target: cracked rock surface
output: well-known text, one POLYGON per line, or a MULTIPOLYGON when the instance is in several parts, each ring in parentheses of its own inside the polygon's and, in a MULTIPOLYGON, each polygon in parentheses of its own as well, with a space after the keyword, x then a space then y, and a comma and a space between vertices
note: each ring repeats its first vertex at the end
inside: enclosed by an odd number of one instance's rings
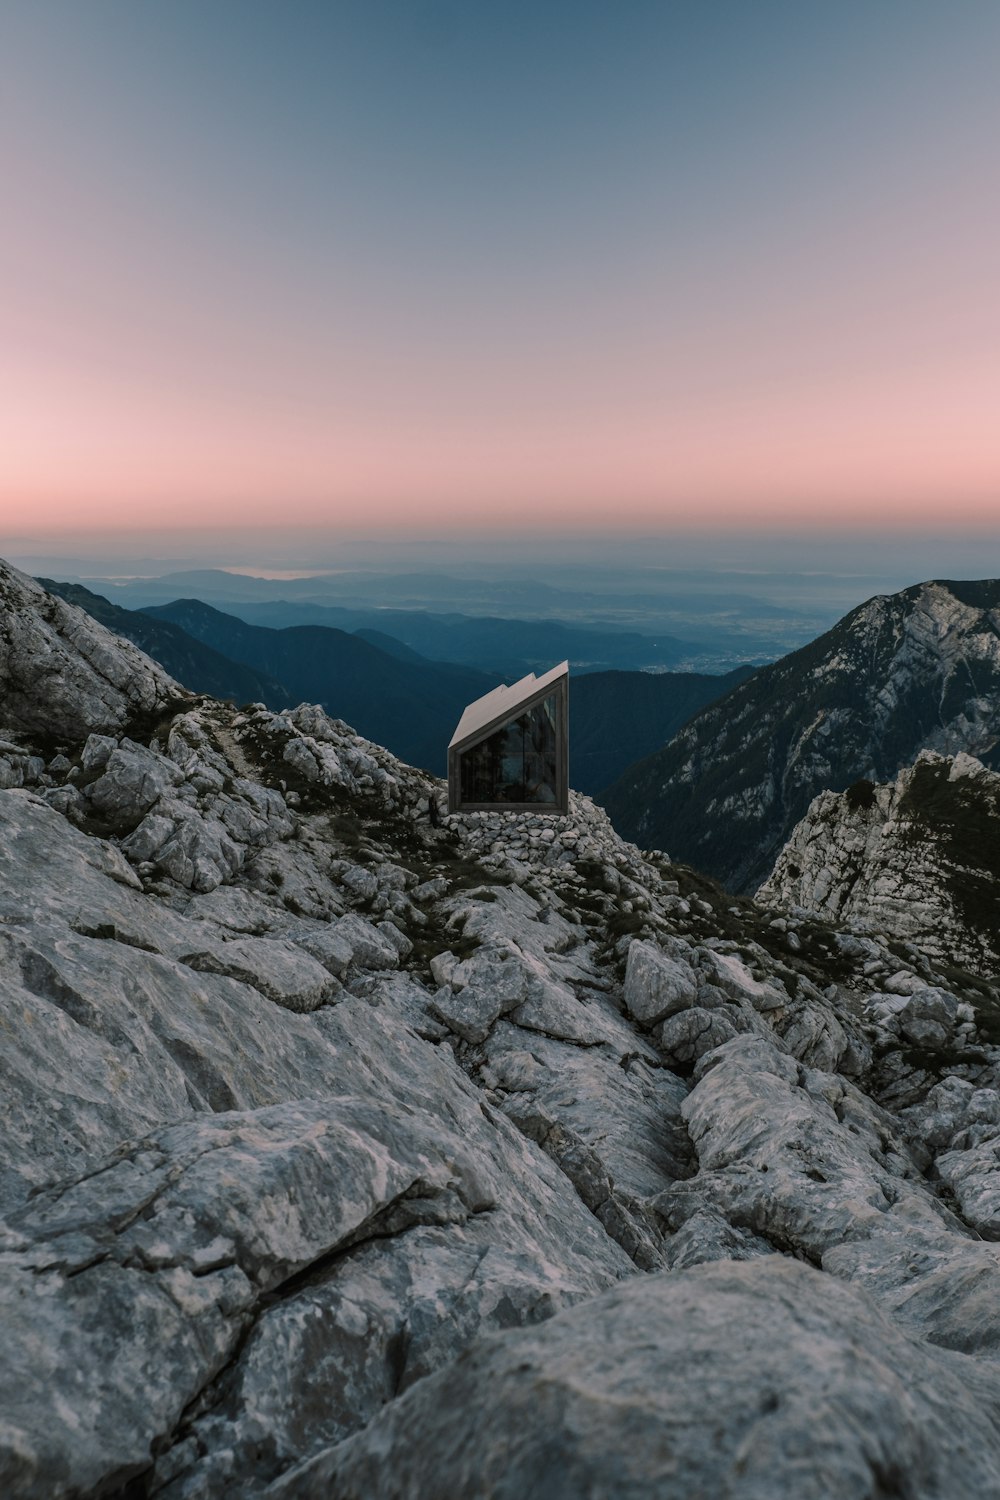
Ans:
POLYGON ((730 1261, 636 1279, 537 1328, 487 1339, 380 1414, 365 1432, 295 1469, 268 1492, 272 1500, 361 1500, 372 1494, 407 1500, 438 1493, 465 1500, 488 1493, 500 1500, 573 1500, 584 1493, 635 1500, 664 1495, 738 1495, 753 1500, 795 1495, 801 1500, 844 1500, 904 1493, 916 1500, 990 1492, 1000 1463, 1000 1437, 992 1414, 993 1382, 955 1355, 908 1337, 865 1294, 776 1255, 741 1265, 730 1261), (742 1379, 733 1380, 733 1358, 738 1358, 742 1379))
MULTIPOLYGON (((741 901, 665 855, 624 844, 592 802, 573 795, 569 817, 474 815, 431 827, 426 806, 442 787, 308 704, 281 714, 165 691, 151 711, 59 718, 92 669, 71 606, 60 604, 63 675, 22 672, 0 704, 0 973, 0 1493, 16 1500, 212 1500, 216 1497, 605 1496, 958 1500, 1000 1492, 1000 997, 992 982, 907 939, 778 901, 741 901), (50 696, 59 739, 40 730, 50 696)), ((53 604, 4 573, 19 639, 49 651, 53 604)), ((102 681, 130 681, 132 656, 107 636, 102 681)))
POLYGON ((190 696, 144 653, 96 622, 83 612, 44 590, 37 582, 0 560, 0 683, 5 727, 32 733, 48 741, 78 739, 82 730, 101 731, 123 730, 132 719, 159 713, 190 696))
POLYGON ((815 799, 793 833, 759 894, 761 901, 806 908, 857 930, 883 932, 915 942, 934 959, 1000 978, 1000 932, 997 885, 1000 874, 1000 777, 968 753, 948 757, 926 750, 892 782, 878 786, 864 779, 843 793, 825 792, 815 799))

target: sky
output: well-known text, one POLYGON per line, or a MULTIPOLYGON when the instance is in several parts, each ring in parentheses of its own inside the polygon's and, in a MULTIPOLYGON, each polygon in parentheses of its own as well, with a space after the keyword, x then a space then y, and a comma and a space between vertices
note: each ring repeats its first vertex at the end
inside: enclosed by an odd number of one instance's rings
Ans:
POLYGON ((753 0, 169 0, 4 0, 0 8, 0 543, 21 551, 83 548, 145 533, 170 554, 189 556, 200 536, 297 534, 306 552, 341 534, 525 533, 890 533, 897 527, 1000 536, 1000 12, 997 0, 753 0))

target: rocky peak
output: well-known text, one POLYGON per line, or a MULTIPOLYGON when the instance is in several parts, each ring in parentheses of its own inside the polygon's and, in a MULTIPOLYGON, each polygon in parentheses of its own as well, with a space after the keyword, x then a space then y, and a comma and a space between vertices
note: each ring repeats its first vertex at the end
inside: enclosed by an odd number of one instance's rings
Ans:
POLYGON ((45 591, 36 581, 0 560, 0 716, 6 728, 44 738, 46 743, 78 741, 82 732, 119 732, 136 720, 147 721, 191 697, 143 652, 94 621, 88 614, 45 591))
POLYGON ((1000 777, 967 753, 946 757, 927 750, 891 783, 880 785, 861 779, 842 793, 823 792, 794 831, 757 898, 764 903, 801 907, 862 931, 883 932, 919 943, 922 950, 942 961, 993 976, 1000 972, 1000 777))
POLYGON ((887 782, 927 747, 948 755, 963 751, 988 759, 1000 740, 1000 581, 976 583, 931 582, 866 602, 812 644, 765 668, 693 718, 664 749, 630 770, 604 798, 617 827, 642 845, 663 845, 736 889, 753 889, 768 872, 781 848, 817 793, 827 789, 841 791, 860 778, 887 782))

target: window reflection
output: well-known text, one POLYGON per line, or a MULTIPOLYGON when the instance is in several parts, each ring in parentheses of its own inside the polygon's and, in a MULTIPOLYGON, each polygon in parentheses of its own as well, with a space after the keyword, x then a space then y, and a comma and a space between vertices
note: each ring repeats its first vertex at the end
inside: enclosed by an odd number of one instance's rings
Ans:
POLYGON ((555 804, 557 800, 557 698, 554 692, 496 731, 482 742, 462 752, 460 760, 462 803, 524 803, 555 804))

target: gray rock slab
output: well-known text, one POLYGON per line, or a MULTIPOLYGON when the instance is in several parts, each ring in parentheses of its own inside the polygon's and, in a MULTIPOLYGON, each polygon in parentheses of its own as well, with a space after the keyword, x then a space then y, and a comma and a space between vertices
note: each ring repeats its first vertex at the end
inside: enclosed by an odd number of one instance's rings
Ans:
POLYGON ((351 954, 351 963, 362 969, 380 970, 397 968, 399 961, 399 953, 395 944, 388 939, 380 929, 356 913, 350 912, 337 919, 331 926, 331 933, 351 954))
POLYGON ((663 1258, 665 1265, 672 1270, 686 1270, 696 1265, 725 1260, 739 1261, 753 1259, 761 1255, 776 1253, 773 1245, 751 1231, 731 1224, 719 1213, 711 1209, 704 1209, 694 1213, 669 1240, 665 1247, 663 1258))
MULTIPOLYGON (((501 1008, 506 1010, 521 1002, 527 995, 531 981, 537 972, 513 940, 504 945, 480 947, 466 959, 442 970, 446 977, 442 980, 456 989, 469 985, 474 985, 495 995, 501 1008)), ((452 955, 438 955, 438 963, 452 955)))
POLYGON ((164 1129, 111 1159, 103 1171, 48 1191, 7 1221, 24 1246, 0 1258, 0 1294, 4 1302, 5 1358, 0 1378, 0 1407, 5 1415, 0 1460, 3 1493, 63 1495, 110 1482, 148 1464, 150 1442, 167 1430, 236 1344, 250 1302, 359 1234, 383 1212, 408 1196, 445 1202, 445 1222, 488 1210, 501 1186, 460 1140, 392 1105, 389 1099, 337 1097, 191 1121, 164 1129))
POLYGON ((346 972, 354 958, 354 950, 348 941, 331 926, 319 926, 306 929, 300 929, 287 933, 289 940, 295 943, 330 972, 338 977, 346 972))
POLYGON ((695 1163, 681 1108, 688 1089, 682 1079, 634 1054, 626 1067, 600 1049, 583 1049, 540 1036, 527 1039, 521 1029, 501 1021, 492 1031, 486 1048, 487 1064, 482 1074, 484 1083, 501 1099, 514 1095, 532 1101, 582 1139, 600 1157, 613 1183, 637 1198, 650 1197, 674 1181, 689 1176, 695 1163))
POLYGON ((371 1500, 422 1500, 432 1494, 463 1500, 489 1493, 496 1500, 575 1500, 584 1495, 628 1500, 699 1495, 761 1500, 851 1500, 892 1491, 920 1500, 968 1500, 1000 1488, 1000 1435, 994 1418, 999 1379, 960 1357, 906 1337, 864 1293, 784 1257, 768 1256, 743 1264, 724 1262, 635 1280, 538 1328, 482 1339, 465 1357, 394 1402, 366 1431, 294 1470, 268 1491, 269 1500, 371 1500))
POLYGON ((456 992, 446 985, 436 992, 429 1002, 428 1008, 431 1014, 459 1037, 471 1043, 479 1043, 485 1040, 501 1012, 501 999, 492 992, 474 985, 468 985, 456 992))
POLYGON ((629 945, 624 982, 624 1000, 627 1011, 639 1024, 650 1027, 679 1011, 696 1004, 697 977, 691 966, 665 953, 649 942, 637 940, 629 945))
MULTIPOLYGON (((31 792, 0 792, 0 1012, 6 1020, 0 1052, 0 1204, 21 1200, 29 1188, 88 1165, 125 1139, 199 1111, 250 1109, 329 1091, 333 1050, 309 1019, 280 1009, 253 987, 223 976, 195 972, 168 955, 205 944, 210 923, 191 920, 145 894, 115 846, 79 832, 31 792)), ((262 950, 261 961, 279 957, 288 944, 262 950)), ((333 984, 331 976, 317 964, 312 979, 333 984)))
POLYGON ((87 796, 94 808, 108 818, 132 826, 142 817, 168 792, 183 781, 183 772, 167 758, 125 738, 115 748, 104 763, 101 775, 87 788, 87 796))
POLYGON ((198 972, 225 976, 252 986, 272 1001, 292 1011, 305 1012, 314 1010, 338 993, 328 969, 301 947, 277 938, 242 937, 177 954, 179 962, 198 972))
POLYGON ((681 1107, 701 1166, 697 1178, 678 1184, 655 1201, 676 1228, 695 1210, 710 1204, 730 1222, 746 1227, 779 1247, 791 1244, 817 1260, 834 1245, 907 1226, 931 1233, 967 1233, 945 1209, 918 1172, 893 1121, 846 1079, 805 1069, 761 1037, 745 1035, 726 1043, 700 1062, 703 1074, 681 1107))
POLYGON ((0 561, 0 614, 5 622, 0 638, 0 698, 7 727, 65 739, 67 746, 76 744, 90 733, 123 730, 137 714, 145 716, 180 704, 191 696, 138 648, 109 631, 79 609, 46 592, 35 580, 0 561))
POLYGON ((375 1416, 386 1400, 458 1357, 481 1331, 534 1323, 607 1287, 635 1269, 553 1163, 500 1114, 490 1110, 449 1051, 426 1044, 403 1027, 389 1000, 403 976, 379 978, 379 1003, 351 997, 317 1015, 316 1025, 335 1052, 337 1074, 347 1084, 362 1081, 373 1113, 390 1100, 389 1116, 425 1123, 450 1174, 444 1187, 433 1192, 431 1182, 400 1197, 369 1226, 369 1234, 262 1310, 233 1368, 211 1389, 203 1418, 193 1423, 201 1454, 196 1461, 180 1447, 156 1466, 170 1500, 251 1490, 300 1455, 353 1433, 375 1416), (450 1185, 463 1184, 464 1199, 450 1185))
POLYGON ((976 1145, 938 1155, 935 1161, 936 1173, 953 1194, 963 1219, 972 1226, 987 1240, 1000 1241, 1000 1130, 993 1126, 993 1133, 976 1145))
POLYGON ((653 1033, 664 1059, 672 1066, 688 1069, 696 1062, 744 1030, 749 1029, 748 1021, 736 1008, 724 1005, 707 1008, 700 1005, 676 1012, 657 1026, 653 1033))

